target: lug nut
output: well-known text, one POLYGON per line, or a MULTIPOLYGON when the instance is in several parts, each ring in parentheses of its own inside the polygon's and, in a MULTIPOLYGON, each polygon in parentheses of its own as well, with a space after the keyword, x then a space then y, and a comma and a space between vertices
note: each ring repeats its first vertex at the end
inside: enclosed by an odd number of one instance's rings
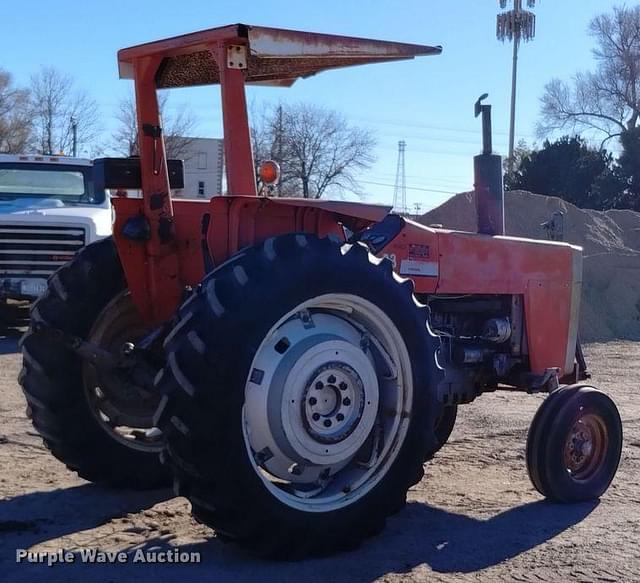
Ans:
POLYGON ((121 347, 121 351, 124 356, 130 356, 135 350, 135 346, 133 343, 129 342, 125 342, 121 347))
POLYGON ((320 414, 316 413, 315 412, 312 416, 312 418, 314 421, 318 421, 320 418, 320 414))
POLYGON ((317 401, 318 400, 314 397, 312 397, 309 399, 309 403, 311 406, 316 405, 317 401))
POLYGON ((348 397, 343 400, 343 404, 346 406, 349 406, 351 403, 351 401, 348 397))
POLYGON ((323 423, 326 428, 331 427, 332 423, 330 419, 326 419, 323 423))
POLYGON ((341 422, 342 421, 344 420, 344 415, 342 413, 338 413, 336 416, 337 421, 341 422))
POLYGON ((339 385, 339 389, 343 391, 347 389, 348 387, 346 383, 345 382, 341 382, 339 385))
POLYGON ((321 381, 317 381, 319 382, 316 382, 315 387, 316 390, 319 390, 323 389, 324 386, 322 382, 321 381))
POLYGON ((334 375, 330 375, 327 380, 329 384, 332 384, 336 382, 336 377, 334 375))

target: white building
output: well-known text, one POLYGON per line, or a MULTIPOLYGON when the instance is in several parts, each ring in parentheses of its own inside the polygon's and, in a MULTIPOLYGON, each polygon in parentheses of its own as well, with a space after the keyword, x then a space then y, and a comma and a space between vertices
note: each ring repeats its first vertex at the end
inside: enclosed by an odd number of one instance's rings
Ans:
POLYGON ((190 138, 187 153, 183 156, 184 162, 184 189, 174 191, 175 196, 179 198, 201 198, 208 199, 213 196, 222 194, 223 166, 223 140, 212 138, 190 138))

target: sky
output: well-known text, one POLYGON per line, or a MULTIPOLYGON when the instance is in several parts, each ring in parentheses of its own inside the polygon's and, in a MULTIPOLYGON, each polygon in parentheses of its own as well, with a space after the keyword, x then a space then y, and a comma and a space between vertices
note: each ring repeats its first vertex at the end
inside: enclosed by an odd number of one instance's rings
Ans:
MULTIPOLYGON (((131 91, 131 81, 118 79, 116 51, 124 47, 234 22, 422 44, 443 46, 443 54, 403 62, 380 64, 329 71, 296 83, 292 88, 248 88, 248 100, 253 107, 280 102, 309 102, 342 112, 351 123, 372 129, 377 139, 376 163, 360 177, 367 202, 392 204, 399 139, 406 142, 406 177, 408 206, 419 204, 423 212, 436 206, 455 193, 470 189, 473 182, 472 157, 480 151, 480 122, 473 117, 473 105, 479 95, 486 92, 493 107, 494 151, 507 154, 511 79, 512 45, 499 42, 495 35, 498 0, 321 0, 246 0, 242 3, 207 0, 153 1, 149 0, 69 1, 31 0, 25 4, 3 1, 0 39, 0 67, 9 71, 18 84, 26 84, 39 67, 51 65, 68 74, 97 101, 101 110, 104 146, 109 149, 118 102, 131 91)), ((579 70, 593 69, 592 42, 587 31, 591 18, 622 3, 614 0, 537 0, 537 30, 535 40, 520 47, 516 141, 538 142, 536 127, 544 85, 553 77, 569 78, 579 70)), ((171 90, 170 108, 191 107, 197 119, 195 135, 206 137, 222 137, 219 87, 171 90)))

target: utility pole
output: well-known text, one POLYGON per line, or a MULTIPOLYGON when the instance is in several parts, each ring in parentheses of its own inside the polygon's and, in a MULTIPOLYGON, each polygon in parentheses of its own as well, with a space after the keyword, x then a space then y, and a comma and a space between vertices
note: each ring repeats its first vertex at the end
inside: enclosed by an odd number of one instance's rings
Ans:
POLYGON ((72 153, 73 157, 77 157, 77 122, 75 118, 71 116, 70 120, 72 132, 72 153))
MULTIPOLYGON (((507 40, 513 43, 512 84, 509 139, 508 170, 513 171, 515 140, 515 120, 517 85, 518 50, 521 41, 530 41, 535 37, 536 17, 534 13, 523 9, 523 0, 513 0, 513 9, 497 14, 497 39, 503 41, 507 40)), ((535 7, 536 0, 526 0, 528 9, 535 7)), ((506 8, 508 0, 499 0, 501 10, 506 8)))
POLYGON ((397 213, 403 215, 407 214, 406 185, 405 156, 406 142, 402 140, 398 142, 398 154, 396 176, 394 189, 393 210, 397 213))
POLYGON ((416 220, 420 218, 421 214, 421 203, 417 202, 412 206, 414 206, 415 216, 416 220))

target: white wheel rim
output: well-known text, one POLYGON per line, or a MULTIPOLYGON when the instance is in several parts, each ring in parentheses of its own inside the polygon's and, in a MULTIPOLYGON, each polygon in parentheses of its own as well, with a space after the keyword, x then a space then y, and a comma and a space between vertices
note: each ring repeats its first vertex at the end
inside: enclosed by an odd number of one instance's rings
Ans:
POLYGON ((403 444, 408 430, 413 396, 413 386, 410 359, 404 340, 391 319, 376 305, 360 297, 348 294, 327 294, 302 303, 283 317, 271 328, 255 354, 245 387, 245 401, 242 416, 244 438, 252 466, 270 492, 288 506, 308 512, 327 512, 348 506, 372 490, 387 473, 403 444))

